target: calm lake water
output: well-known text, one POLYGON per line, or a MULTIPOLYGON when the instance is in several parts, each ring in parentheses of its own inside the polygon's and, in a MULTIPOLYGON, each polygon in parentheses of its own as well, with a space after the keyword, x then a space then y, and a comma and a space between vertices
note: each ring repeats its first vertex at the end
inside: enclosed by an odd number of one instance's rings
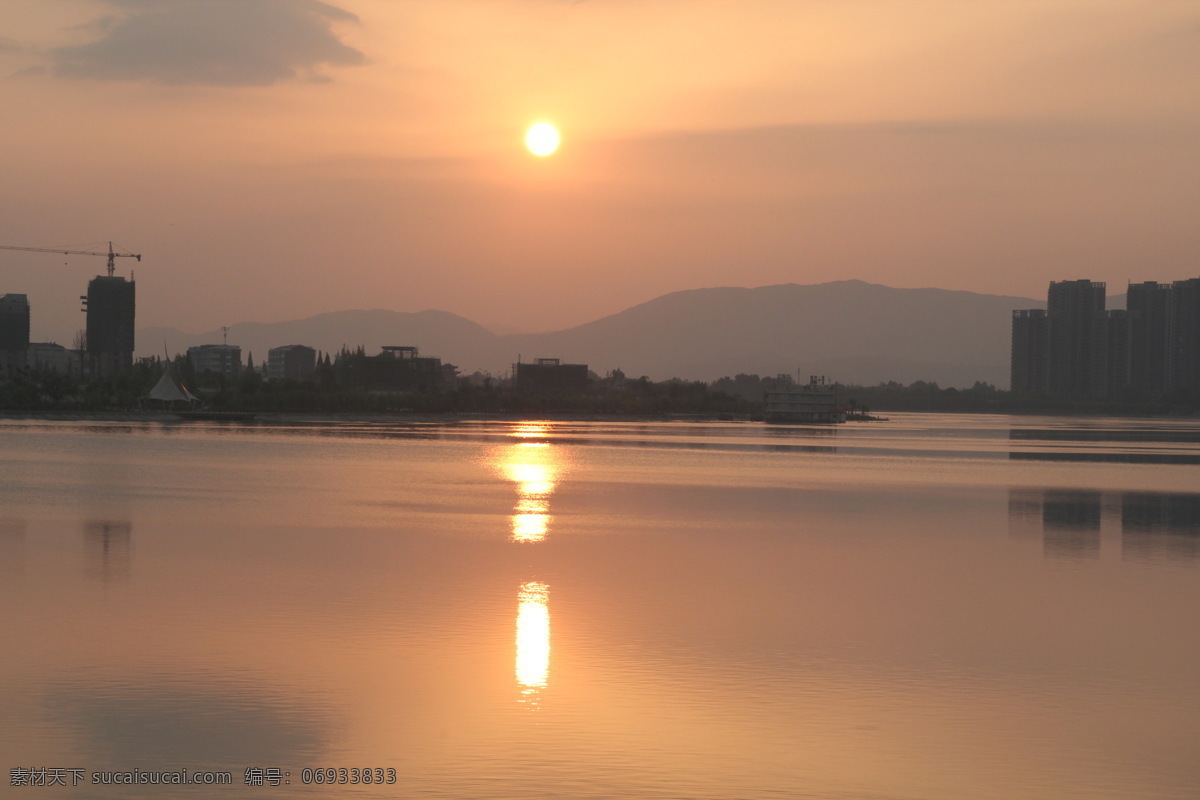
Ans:
POLYGON ((6 797, 742 798, 925 799, 1200 798, 1200 422, 909 414, 884 422, 811 429, 746 423, 402 422, 220 425, 204 423, 0 420, 0 738, 6 797), (230 772, 229 786, 92 785, 93 772, 230 772), (371 784, 317 784, 323 769, 370 770, 371 784), (68 787, 14 787, 28 769, 63 778, 68 787))

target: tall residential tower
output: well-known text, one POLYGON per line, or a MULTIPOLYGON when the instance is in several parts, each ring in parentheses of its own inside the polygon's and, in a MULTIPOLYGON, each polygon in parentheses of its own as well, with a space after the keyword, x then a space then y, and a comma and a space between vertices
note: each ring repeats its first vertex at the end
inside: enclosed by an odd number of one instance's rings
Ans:
POLYGON ((1148 281, 1136 284, 1130 283, 1127 290, 1127 306, 1129 330, 1129 392, 1132 396, 1145 399, 1159 399, 1166 393, 1168 386, 1168 327, 1171 286, 1153 281, 1148 281))
POLYGON ((1049 367, 1048 324, 1046 311, 1039 309, 1013 310, 1012 327, 1011 374, 1010 387, 1015 394, 1027 396, 1045 396, 1048 392, 1049 367))
POLYGON ((1200 278, 1172 282, 1169 305, 1168 340, 1169 344, 1168 361, 1168 385, 1174 395, 1200 399, 1200 278))
POLYGON ((1047 306, 1049 325, 1049 389, 1052 396, 1072 398, 1102 398, 1107 391, 1106 283, 1084 280, 1053 282, 1049 286, 1047 306))
POLYGON ((1011 390, 1017 395, 1082 400, 1200 401, 1200 277, 1166 284, 1149 281, 1128 286, 1127 309, 1106 311, 1106 284, 1087 280, 1052 282, 1049 287, 1047 310, 1014 310, 1012 320, 1011 390))

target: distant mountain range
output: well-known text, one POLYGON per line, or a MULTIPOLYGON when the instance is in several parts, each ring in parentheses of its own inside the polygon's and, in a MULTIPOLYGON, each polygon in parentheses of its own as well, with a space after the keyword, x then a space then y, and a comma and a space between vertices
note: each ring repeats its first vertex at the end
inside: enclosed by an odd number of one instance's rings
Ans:
MULTIPOLYGON (((600 375, 617 367, 633 378, 711 380, 736 373, 826 375, 844 383, 935 381, 943 386, 969 386, 979 379, 1004 387, 1008 386, 1011 310, 1045 307, 1044 300, 935 289, 901 289, 851 280, 809 285, 786 284, 751 288, 722 287, 675 292, 580 326, 547 333, 498 335, 467 319, 445 311, 400 312, 381 310, 340 311, 279 323, 242 323, 229 327, 228 340, 261 362, 271 347, 302 343, 330 353, 363 345, 371 355, 384 345, 413 345, 469 373, 477 369, 502 374, 519 358, 558 357, 566 363, 586 363, 600 375)), ((138 355, 161 355, 164 345, 173 354, 195 345, 222 342, 220 330, 191 334, 168 328, 144 328, 137 331, 138 355)))

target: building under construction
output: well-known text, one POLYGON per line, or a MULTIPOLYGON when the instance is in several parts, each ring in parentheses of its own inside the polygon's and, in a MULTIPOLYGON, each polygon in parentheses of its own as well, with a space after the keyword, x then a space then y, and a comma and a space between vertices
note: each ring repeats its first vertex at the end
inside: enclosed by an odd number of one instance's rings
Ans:
MULTIPOLYGON (((108 378, 132 371, 135 333, 135 286, 133 280, 115 276, 115 259, 129 257, 141 261, 141 254, 116 252, 110 240, 107 252, 53 248, 0 245, 0 250, 107 257, 107 275, 94 278, 89 284, 87 294, 80 296, 86 316, 85 374, 94 378, 108 378)), ((23 295, 8 295, 24 301, 25 341, 28 347, 28 304, 23 295)))
POLYGON ((108 378, 130 372, 132 368, 135 337, 135 282, 121 276, 96 276, 88 283, 88 294, 84 297, 86 317, 86 350, 89 375, 94 378, 108 378))
POLYGON ((30 343, 30 308, 27 295, 10 293, 0 296, 0 379, 25 368, 27 364, 27 353, 30 343))

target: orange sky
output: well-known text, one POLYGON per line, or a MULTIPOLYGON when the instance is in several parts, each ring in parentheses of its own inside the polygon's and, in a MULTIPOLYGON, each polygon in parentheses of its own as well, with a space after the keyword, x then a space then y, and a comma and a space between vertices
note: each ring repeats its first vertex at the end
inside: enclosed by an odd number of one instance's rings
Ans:
MULTIPOLYGON (((139 326, 167 325, 194 332, 245 321, 275 321, 352 308, 443 309, 504 329, 547 330, 586 322, 673 290, 857 278, 902 287, 929 286, 1038 297, 1051 279, 1090 277, 1122 291, 1126 280, 1173 280, 1200 275, 1200 1, 1186 0, 441 0, 5 0, 0 31, 0 94, 4 107, 0 244, 102 250, 109 239, 146 257, 137 269, 139 326), (536 159, 521 147, 525 126, 543 117, 560 125, 564 146, 551 158, 536 159)), ((76 299, 104 260, 0 251, 0 291, 30 295, 34 339, 67 343, 83 322, 76 299)))

